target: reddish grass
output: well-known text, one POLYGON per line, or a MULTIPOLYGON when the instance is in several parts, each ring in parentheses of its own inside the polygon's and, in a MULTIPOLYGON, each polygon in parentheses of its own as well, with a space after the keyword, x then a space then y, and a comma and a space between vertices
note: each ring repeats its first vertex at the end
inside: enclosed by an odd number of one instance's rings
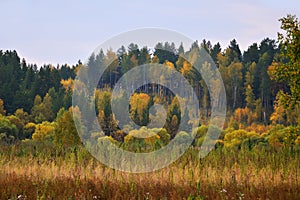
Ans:
POLYGON ((32 153, 24 155, 24 150, 13 149, 5 150, 0 151, 0 199, 18 199, 19 194, 28 199, 191 199, 289 199, 300 199, 300 156, 299 152, 280 151, 276 152, 248 151, 229 152, 225 151, 213 151, 206 158, 199 160, 197 151, 189 151, 180 159, 171 165, 159 171, 142 174, 133 174, 120 172, 106 167, 80 150, 76 152, 67 152, 62 156, 52 155, 45 153, 36 154, 32 153))

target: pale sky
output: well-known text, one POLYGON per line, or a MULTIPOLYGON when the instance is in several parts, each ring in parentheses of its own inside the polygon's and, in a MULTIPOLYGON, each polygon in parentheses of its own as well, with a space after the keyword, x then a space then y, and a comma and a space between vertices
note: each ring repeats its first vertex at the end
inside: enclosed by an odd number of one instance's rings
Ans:
POLYGON ((96 47, 108 39, 123 32, 144 27, 157 27, 177 31, 195 40, 201 41, 205 38, 213 43, 220 42, 223 49, 227 47, 234 37, 243 51, 254 42, 258 42, 267 37, 275 40, 280 27, 278 19, 289 14, 296 14, 300 19, 300 0, 211 0, 206 1, 194 0, 153 0, 149 1, 141 0, 108 0, 104 1, 96 0, 25 0, 0 0, 0 50, 16 50, 21 58, 25 58, 28 63, 47 64, 76 64, 79 59, 85 60, 96 47))

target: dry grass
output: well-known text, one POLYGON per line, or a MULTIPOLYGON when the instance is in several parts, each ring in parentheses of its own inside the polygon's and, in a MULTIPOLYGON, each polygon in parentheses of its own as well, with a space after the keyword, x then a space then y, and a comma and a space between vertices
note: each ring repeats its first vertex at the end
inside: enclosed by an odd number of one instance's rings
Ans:
POLYGON ((16 150, 3 150, 0 159, 0 199, 17 199, 20 194, 29 199, 300 199, 300 188, 299 165, 300 161, 299 152, 291 153, 288 149, 277 152, 268 152, 240 151, 226 151, 221 149, 210 153, 210 155, 200 161, 196 150, 189 150, 182 158, 168 167, 155 172, 142 174, 132 174, 120 172, 106 167, 91 157, 82 150, 74 152, 69 152, 63 156, 50 156, 50 154, 33 155, 29 153, 22 155, 16 150))

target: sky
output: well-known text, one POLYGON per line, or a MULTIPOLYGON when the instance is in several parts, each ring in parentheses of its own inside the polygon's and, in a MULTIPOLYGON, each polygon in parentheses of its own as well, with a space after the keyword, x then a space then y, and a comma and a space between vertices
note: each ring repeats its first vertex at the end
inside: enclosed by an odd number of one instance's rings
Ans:
POLYGON ((116 35, 130 30, 148 27, 154 27, 176 31, 198 41, 209 40, 213 43, 220 42, 223 49, 227 47, 232 39, 236 39, 242 50, 246 50, 248 46, 255 42, 259 43, 264 38, 276 39, 280 28, 279 18, 283 17, 290 13, 300 17, 300 0, 213 0, 206 1, 194 0, 153 0, 149 1, 141 0, 43 0, 0 0, 0 50, 16 50, 21 58, 25 58, 28 63, 41 65, 46 64, 67 64, 72 65, 77 63, 79 59, 84 60, 102 43, 116 35))

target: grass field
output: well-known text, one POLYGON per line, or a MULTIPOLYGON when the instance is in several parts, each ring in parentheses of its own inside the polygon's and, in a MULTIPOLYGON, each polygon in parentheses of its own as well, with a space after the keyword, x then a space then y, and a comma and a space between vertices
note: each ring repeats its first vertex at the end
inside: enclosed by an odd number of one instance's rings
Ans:
POLYGON ((271 199, 300 199, 300 150, 285 148, 276 149, 272 148, 229 150, 225 148, 218 148, 210 153, 206 158, 199 159, 197 150, 191 148, 177 161, 166 168, 151 173, 137 174, 125 173, 108 168, 90 156, 86 150, 80 147, 63 150, 50 147, 20 144, 12 146, 2 146, 0 152, 0 199, 271 199))

